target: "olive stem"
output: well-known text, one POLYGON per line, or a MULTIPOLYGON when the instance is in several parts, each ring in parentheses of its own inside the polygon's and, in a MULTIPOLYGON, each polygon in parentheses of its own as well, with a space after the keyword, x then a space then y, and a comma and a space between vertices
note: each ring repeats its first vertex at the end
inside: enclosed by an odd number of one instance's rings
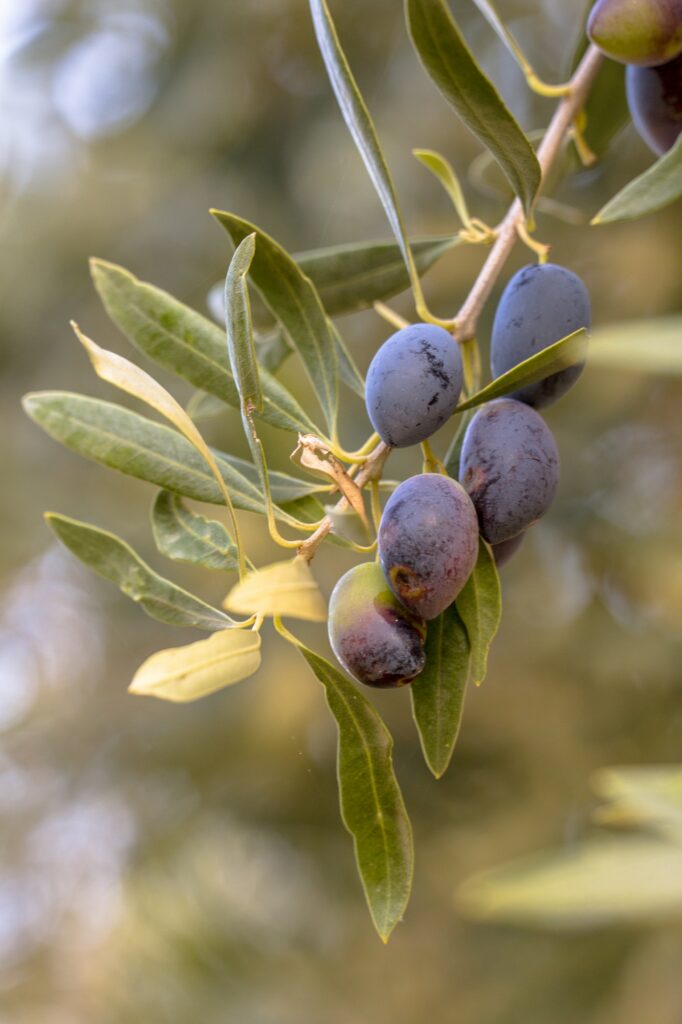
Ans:
MULTIPOLYGON (((361 489, 368 481, 380 478, 386 460, 392 449, 381 440, 370 456, 360 469, 356 477, 356 482, 361 489)), ((312 560, 318 548, 332 528, 332 523, 328 516, 322 521, 314 533, 301 544, 298 550, 299 555, 307 561, 312 560)), ((335 506, 338 511, 344 510, 349 504, 343 496, 335 506)))
MULTIPOLYGON (((461 344, 474 343, 478 318, 518 238, 518 225, 527 223, 521 200, 515 199, 496 231, 496 239, 482 268, 455 320, 454 337, 461 344)), ((557 157, 583 106, 604 58, 595 45, 591 43, 568 85, 569 91, 560 101, 537 151, 537 155, 542 173, 539 194, 557 157)), ((361 488, 370 480, 379 479, 391 448, 381 440, 357 473, 356 481, 361 488)), ((299 555, 307 561, 311 561, 317 550, 332 528, 331 520, 327 516, 312 534, 299 546, 299 555)), ((335 507, 341 511, 347 507, 346 498, 341 498, 335 507)))
MULTIPOLYGON (((455 337, 460 343, 475 337, 478 318, 517 239, 517 225, 526 219, 521 201, 516 198, 497 230, 497 238, 468 296, 456 317, 455 337)), ((536 153, 542 172, 539 194, 570 130, 587 97, 591 86, 603 62, 603 56, 594 44, 590 44, 570 83, 570 91, 560 102, 536 153)))

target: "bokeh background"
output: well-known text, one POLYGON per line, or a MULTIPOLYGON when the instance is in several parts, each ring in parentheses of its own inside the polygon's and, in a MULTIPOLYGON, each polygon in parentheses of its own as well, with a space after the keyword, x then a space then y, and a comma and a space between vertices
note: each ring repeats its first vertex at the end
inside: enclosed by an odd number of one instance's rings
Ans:
MULTIPOLYGON (((319 685, 293 653, 267 629, 264 664, 258 676, 192 706, 128 697, 126 687, 138 664, 153 650, 196 637, 159 625, 55 545, 41 519, 45 507, 91 521, 122 534, 162 573, 216 601, 227 581, 167 562, 154 553, 148 522, 152 488, 87 463, 55 445, 21 414, 19 395, 34 388, 62 388, 113 397, 94 377, 67 324, 72 316, 101 344, 131 352, 105 318, 87 276, 89 255, 116 261, 205 311, 207 290, 224 274, 231 249, 207 209, 222 206, 253 220, 292 250, 389 235, 381 210, 334 104, 302 0, 118 0, 1 0, 0 5, 0 294, 2 527, 0 553, 0 1019, 3 1024, 126 1024, 133 1021, 262 1024, 416 1024, 425 1020, 478 1024, 679 1024, 682 1019, 682 934, 671 928, 600 929, 573 935, 468 923, 455 903, 455 887, 474 871, 540 847, 573 842, 590 831, 590 773, 604 765, 679 762, 682 732, 679 625, 682 600, 680 383, 593 368, 548 416, 562 452, 563 477, 556 505, 503 573, 505 615, 485 686, 470 694, 451 771, 436 784, 423 763, 405 691, 376 697, 396 738, 396 766, 416 832, 417 872, 409 913, 385 949, 371 928, 337 806, 334 730, 319 685)), ((680 207, 640 221, 595 230, 585 224, 605 200, 653 159, 629 126, 617 136, 608 159, 587 171, 574 166, 558 190, 561 217, 540 216, 539 235, 553 245, 552 257, 582 275, 592 292, 595 323, 666 314, 680 304, 680 207)), ((448 201, 410 154, 415 146, 441 149, 465 180, 479 149, 426 79, 410 47, 397 0, 347 0, 333 5, 342 37, 376 121, 413 234, 457 230, 448 201)), ((579 38, 583 5, 551 0, 499 0, 539 73, 555 81, 566 73, 579 38)), ((547 123, 553 103, 530 95, 518 70, 468 0, 452 6, 473 47, 528 131, 547 123)), ((461 246, 425 278, 431 307, 452 315, 470 287, 485 252, 461 246)), ((345 319, 342 329, 363 371, 387 328, 369 312, 345 319)), ((495 179, 466 186, 473 212, 494 224, 506 208, 495 179)), ((205 424, 210 440, 244 453, 239 420, 230 412, 205 424)), ((314 564, 326 594, 352 558, 326 547, 314 564)), ((361 404, 348 397, 344 417, 346 446, 362 442, 368 430, 361 404)), ((266 563, 276 554, 255 517, 242 517, 254 560, 266 563)), ((265 433, 275 462, 285 469, 292 440, 265 433)), ((301 398, 310 401, 293 358, 282 377, 301 398)), ((392 476, 416 470, 416 455, 405 453, 392 460, 392 476)), ((299 631, 324 652, 324 629, 299 631)), ((485 349, 493 303, 481 321, 485 349)), ((529 258, 517 250, 506 276, 529 258)))

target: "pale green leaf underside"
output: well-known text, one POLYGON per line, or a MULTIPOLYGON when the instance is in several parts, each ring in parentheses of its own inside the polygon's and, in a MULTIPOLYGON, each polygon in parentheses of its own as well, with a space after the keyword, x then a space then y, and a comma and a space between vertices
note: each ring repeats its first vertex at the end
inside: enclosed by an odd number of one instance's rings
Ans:
POLYGON ((682 316, 670 316, 648 320, 620 322, 605 325, 596 329, 591 339, 589 365, 609 369, 620 369, 651 374, 674 375, 682 374, 682 316))
MULTIPOLYGON (((116 404, 66 392, 41 392, 24 397, 24 407, 29 416, 53 438, 79 454, 114 469, 193 499, 219 505, 224 504, 223 496, 206 463, 189 442, 176 431, 116 404)), ((265 510, 256 467, 237 458, 213 451, 236 508, 263 514, 265 510)), ((319 491, 319 485, 297 480, 285 474, 273 473, 270 477, 274 500, 289 502, 319 491)), ((279 512, 285 522, 289 518, 286 513, 279 512)))
POLYGON ((156 546, 160 552, 171 559, 190 563, 211 569, 229 571, 237 568, 237 552, 226 529, 220 522, 206 518, 190 509, 177 494, 164 490, 159 493, 152 509, 152 527, 156 546))
POLYGON ((97 573, 117 585, 123 593, 141 606, 145 612, 153 618, 170 625, 193 627, 209 631, 222 630, 233 625, 233 619, 157 574, 121 539, 110 533, 85 523, 49 512, 45 519, 60 541, 77 557, 97 573))
POLYGON ((616 221, 636 219, 663 208, 682 196, 682 134, 672 148, 662 156, 642 174, 629 183, 606 204, 592 220, 592 224, 604 224, 616 221))
POLYGON ((238 246, 248 235, 255 234, 256 247, 249 275, 276 319, 282 324, 291 342, 298 352, 316 393, 330 431, 334 432, 338 407, 338 357, 334 339, 329 329, 327 316, 314 286, 290 255, 274 239, 246 220, 228 212, 213 210, 213 216, 229 234, 234 245, 238 246))
POLYGON ((413 850, 411 826, 392 764, 392 739, 376 710, 346 677, 324 659, 303 646, 300 651, 325 689, 327 702, 338 726, 338 751, 337 764, 342 818, 346 827, 353 837, 358 868, 372 918, 379 934, 385 942, 404 913, 411 889, 413 870, 413 850))
POLYGON ((458 406, 456 412, 461 412, 502 396, 543 379, 555 373, 584 361, 587 355, 589 337, 584 327, 580 329, 541 350, 532 356, 498 377, 485 387, 458 406))
POLYGON ((469 643, 466 629, 454 604, 428 625, 425 669, 413 682, 410 688, 413 714, 418 730, 425 759, 435 777, 440 778, 448 767, 459 732, 469 671, 469 643))
MULTIPOLYGON (((100 260, 92 260, 91 265, 93 280, 109 316, 136 347, 159 365, 185 379, 193 385, 221 399, 234 408, 240 408, 239 394, 229 367, 225 334, 216 324, 183 304, 164 291, 139 280, 123 268, 100 260)), ((293 431, 318 432, 317 427, 283 385, 265 370, 261 370, 264 402, 261 418, 275 426, 293 431)))
POLYGON ((495 87, 479 67, 461 34, 444 0, 406 0, 406 15, 411 38, 424 68, 467 126, 491 152, 497 160, 528 214, 540 183, 541 173, 536 155, 519 125, 505 105, 495 87))
POLYGON ((478 686, 486 676, 488 651, 499 626, 502 611, 500 582, 492 551, 481 537, 477 562, 471 575, 456 600, 456 607, 466 628, 471 652, 470 669, 471 678, 478 686))

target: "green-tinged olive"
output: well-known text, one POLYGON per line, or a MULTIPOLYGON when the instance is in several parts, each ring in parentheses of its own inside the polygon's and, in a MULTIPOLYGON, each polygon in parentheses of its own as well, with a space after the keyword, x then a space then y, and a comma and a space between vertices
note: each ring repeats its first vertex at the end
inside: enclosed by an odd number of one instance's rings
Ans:
POLYGON ((398 687, 408 683, 423 670, 425 662, 425 626, 422 620, 410 613, 396 598, 388 586, 378 562, 371 562, 352 567, 337 583, 330 598, 328 629, 331 646, 338 660, 350 675, 366 685, 377 687, 398 687))

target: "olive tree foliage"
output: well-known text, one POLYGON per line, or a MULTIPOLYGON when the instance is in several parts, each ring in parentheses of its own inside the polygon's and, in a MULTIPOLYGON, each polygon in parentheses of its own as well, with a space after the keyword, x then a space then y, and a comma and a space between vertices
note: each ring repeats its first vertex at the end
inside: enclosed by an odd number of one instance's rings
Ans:
MULTIPOLYGON (((343 671, 303 644, 282 620, 327 621, 327 604, 315 581, 313 561, 329 541, 353 549, 362 561, 373 561, 384 493, 393 486, 383 476, 392 448, 368 427, 367 443, 349 452, 339 432, 339 410, 350 391, 364 397, 365 383, 345 345, 338 321, 348 312, 373 308, 396 329, 408 325, 385 303, 410 288, 417 320, 448 333, 461 358, 464 386, 447 411, 452 444, 439 458, 424 441, 424 471, 456 477, 465 429, 478 408, 588 362, 657 373, 681 373, 680 319, 647 320, 645 346, 635 324, 599 325, 591 336, 582 325, 485 382, 476 338, 478 318, 514 246, 523 246, 543 266, 549 246, 535 235, 534 212, 563 153, 572 146, 585 164, 608 157, 608 144, 623 119, 624 103, 612 104, 614 68, 593 44, 586 47, 569 81, 553 85, 541 82, 490 2, 474 2, 517 59, 529 85, 555 107, 538 145, 531 142, 467 45, 445 0, 405 0, 406 28, 422 68, 508 180, 516 196, 502 222, 489 226, 471 213, 456 169, 432 150, 415 153, 452 199, 461 227, 457 234, 411 239, 370 111, 362 97, 326 0, 310 0, 310 14, 326 70, 341 113, 385 212, 392 237, 290 255, 265 229, 230 211, 211 211, 233 247, 224 282, 224 327, 120 266, 93 259, 92 280, 108 314, 138 353, 192 385, 197 393, 185 409, 157 380, 126 356, 104 350, 73 324, 97 377, 140 402, 140 411, 84 395, 52 391, 26 395, 27 414, 55 440, 94 462, 148 482, 155 490, 150 520, 154 542, 164 557, 226 574, 224 607, 216 608, 150 568, 123 539, 92 525, 50 511, 46 522, 70 551, 162 623, 202 630, 206 637, 153 654, 136 672, 129 692, 179 702, 195 700, 254 675, 261 663, 261 627, 271 617, 282 642, 293 644, 320 683, 338 730, 338 781, 342 819, 353 840, 358 870, 374 925, 385 942, 403 915, 410 895, 414 856, 410 821, 393 764, 391 735, 373 703, 343 671), (431 314, 421 277, 443 255, 468 244, 483 250, 482 267, 461 307, 444 320, 431 314), (227 405, 240 412, 251 459, 208 447, 199 425, 203 416, 227 405), (242 540, 238 512, 260 514, 284 556, 271 565, 255 566, 242 540), (289 473, 270 470, 261 425, 288 433, 295 468, 289 473), (305 409, 277 376, 285 360, 297 360, 316 396, 315 406, 305 409), (212 507, 204 515, 187 500, 212 507)), ((410 688, 414 720, 426 762, 437 779, 448 769, 459 730, 467 685, 481 685, 501 613, 501 591, 494 550, 481 537, 456 596, 421 635, 423 668, 410 688)), ((627 849, 620 873, 609 868, 621 853, 611 842, 590 848, 572 873, 607 879, 596 913, 607 917, 627 889, 639 854, 655 880, 662 865, 682 865, 679 775, 675 782, 615 772, 602 780, 615 807, 661 830, 627 849)), ((566 911, 565 878, 550 860, 470 883, 463 904, 481 915, 542 916, 549 903, 556 917, 566 911)), ((595 230, 620 219, 640 217, 678 198, 682 191, 680 140, 600 210, 586 209, 595 230)), ((682 892, 670 899, 680 910, 682 892)))

